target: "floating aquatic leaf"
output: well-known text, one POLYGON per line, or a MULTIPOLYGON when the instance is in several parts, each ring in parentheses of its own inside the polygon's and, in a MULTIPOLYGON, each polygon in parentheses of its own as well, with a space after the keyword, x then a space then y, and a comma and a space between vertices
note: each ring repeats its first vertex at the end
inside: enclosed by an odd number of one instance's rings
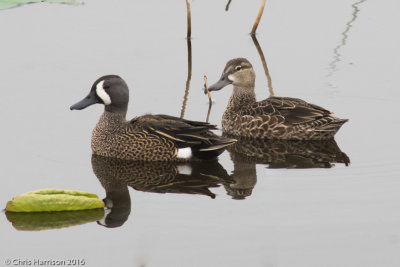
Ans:
POLYGON ((11 222, 15 229, 25 231, 34 231, 63 228, 87 223, 100 220, 104 215, 104 209, 92 209, 94 210, 71 211, 47 212, 6 212, 7 219, 11 222))
POLYGON ((43 189, 16 196, 7 203, 6 210, 13 212, 30 212, 53 211, 60 211, 83 210, 101 208, 105 207, 103 201, 99 199, 97 195, 91 193, 72 190, 52 189, 43 189))
POLYGON ((26 4, 43 2, 54 3, 58 3, 72 5, 76 6, 84 4, 81 2, 74 0, 0 0, 0 10, 7 9, 15 7, 26 4))

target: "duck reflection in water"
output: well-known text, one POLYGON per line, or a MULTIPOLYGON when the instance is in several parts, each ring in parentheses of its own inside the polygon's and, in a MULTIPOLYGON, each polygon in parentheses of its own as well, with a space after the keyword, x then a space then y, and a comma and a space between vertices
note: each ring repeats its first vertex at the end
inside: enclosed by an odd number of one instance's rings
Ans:
POLYGON ((256 164, 264 164, 271 168, 329 168, 333 167, 335 163, 343 163, 346 167, 350 163, 350 159, 345 153, 341 151, 334 139, 321 141, 276 140, 269 140, 242 138, 227 149, 234 164, 234 170, 231 176, 233 183, 225 183, 224 186, 229 195, 234 199, 243 199, 251 195, 252 191, 257 181, 256 164))
POLYGON ((215 199, 216 195, 209 189, 218 187, 222 184, 230 183, 232 180, 224 168, 216 160, 196 161, 187 163, 131 161, 101 156, 94 154, 92 156, 92 167, 95 174, 102 185, 106 192, 105 205, 107 209, 105 217, 97 223, 107 227, 120 227, 128 218, 131 211, 131 203, 128 186, 138 191, 160 193, 171 193, 194 194, 204 195, 215 199))
POLYGON ((341 151, 334 140, 318 141, 302 141, 247 139, 239 139, 238 142, 228 148, 229 153, 234 165, 234 169, 231 175, 215 160, 200 161, 187 163, 130 161, 114 158, 105 157, 93 154, 92 159, 93 170, 106 192, 105 204, 107 209, 104 217, 98 223, 106 227, 118 227, 124 224, 131 212, 131 201, 128 186, 138 191, 158 193, 174 193, 206 195, 214 199, 216 195, 209 189, 218 187, 222 184, 229 195, 234 199, 244 199, 252 194, 253 189, 257 182, 256 164, 266 164, 270 168, 331 168, 336 163, 350 164, 350 160, 346 154, 341 151))

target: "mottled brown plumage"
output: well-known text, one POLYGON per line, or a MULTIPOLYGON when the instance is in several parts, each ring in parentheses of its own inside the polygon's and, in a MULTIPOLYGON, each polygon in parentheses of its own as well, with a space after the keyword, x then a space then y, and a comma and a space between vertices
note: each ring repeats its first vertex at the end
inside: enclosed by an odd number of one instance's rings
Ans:
POLYGON ((300 99, 287 97, 273 97, 257 102, 254 89, 255 81, 255 73, 252 66, 248 60, 244 58, 239 58, 228 61, 220 80, 216 83, 209 87, 210 91, 220 90, 227 85, 233 84, 233 92, 222 118, 222 128, 225 133, 235 136, 246 137, 270 139, 303 140, 321 140, 332 139, 336 133, 348 119, 341 119, 331 116, 331 112, 319 106, 304 101, 300 99))
POLYGON ((129 93, 127 85, 119 76, 113 75, 100 77, 93 85, 91 91, 88 96, 81 101, 71 107, 71 109, 82 109, 92 104, 100 103, 105 105, 105 110, 94 129, 92 135, 91 145, 93 153, 104 156, 130 160, 153 161, 188 161, 194 159, 209 159, 217 157, 228 146, 237 140, 230 138, 222 138, 209 131, 217 128, 216 126, 203 122, 192 121, 166 115, 146 115, 135 118, 129 121, 125 120, 129 98, 129 93))
POLYGON ((241 138, 234 144, 227 148, 231 159, 234 165, 234 169, 231 175, 233 182, 223 184, 227 192, 233 199, 243 199, 251 195, 254 188, 257 182, 257 164, 264 164, 271 168, 331 168, 337 163, 342 163, 347 166, 350 162, 349 158, 345 153, 341 151, 334 140, 310 140, 306 141, 296 140, 266 140, 258 138, 241 138))
POLYGON ((215 198, 215 194, 208 189, 217 187, 224 181, 229 182, 230 178, 226 171, 216 160, 204 161, 196 161, 185 163, 181 163, 162 161, 152 162, 123 160, 115 158, 105 157, 93 154, 92 157, 92 167, 95 174, 107 192, 120 191, 124 187, 129 186, 137 190, 147 192, 166 193, 200 194, 215 198), (181 170, 187 171, 182 173, 181 170))
POLYGON ((231 158, 235 165, 239 162, 263 164, 268 164, 268 168, 330 168, 336 163, 342 163, 347 166, 350 162, 349 158, 338 146, 334 139, 326 140, 265 140, 253 138, 241 138, 233 145, 228 148, 231 158))
POLYGON ((226 170, 219 164, 217 160, 199 161, 194 161, 182 163, 171 161, 132 161, 92 154, 91 160, 93 171, 106 192, 106 198, 103 200, 107 209, 105 217, 97 223, 107 227, 118 227, 125 223, 131 212, 131 200, 128 186, 139 191, 155 193, 165 193, 188 194, 204 195, 213 198, 216 196, 210 189, 219 187, 221 183, 228 183, 232 182, 226 170))

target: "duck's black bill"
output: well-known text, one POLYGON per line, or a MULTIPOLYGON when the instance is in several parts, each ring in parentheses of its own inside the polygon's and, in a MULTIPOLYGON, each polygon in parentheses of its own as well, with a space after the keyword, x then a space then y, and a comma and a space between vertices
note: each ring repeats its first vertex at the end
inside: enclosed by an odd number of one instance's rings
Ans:
POLYGON ((100 98, 96 95, 95 91, 91 91, 85 98, 75 104, 70 107, 71 110, 81 110, 89 106, 97 103, 101 103, 101 102, 100 98))
POLYGON ((220 90, 224 87, 231 84, 232 83, 228 78, 223 75, 220 79, 220 80, 210 86, 209 86, 208 90, 211 92, 212 91, 216 91, 220 90))

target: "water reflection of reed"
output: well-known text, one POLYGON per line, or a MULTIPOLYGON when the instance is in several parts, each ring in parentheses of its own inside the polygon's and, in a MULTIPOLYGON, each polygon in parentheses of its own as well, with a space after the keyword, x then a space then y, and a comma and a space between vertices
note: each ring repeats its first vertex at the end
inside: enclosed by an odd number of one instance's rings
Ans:
POLYGON ((131 206, 128 186, 136 190, 146 192, 163 193, 198 194, 215 198, 215 194, 210 191, 210 188, 219 187, 221 183, 229 183, 231 179, 225 169, 216 160, 200 161, 182 164, 171 162, 149 162, 129 161, 92 155, 92 166, 93 170, 106 192, 106 198, 104 201, 108 210, 107 216, 99 223, 108 227, 116 227, 121 225, 127 220, 131 210, 131 206))
POLYGON ((256 164, 266 164, 270 168, 329 168, 333 167, 335 163, 342 163, 347 166, 351 161, 346 154, 341 151, 334 140, 322 141, 304 141, 272 140, 250 139, 242 139, 228 148, 229 153, 234 165, 234 170, 231 176, 233 182, 224 184, 225 189, 232 198, 237 199, 243 199, 251 195, 253 189, 257 182, 256 164))
POLYGON ((358 17, 358 14, 360 10, 358 6, 367 0, 360 0, 351 5, 353 9, 351 20, 348 23, 347 21, 345 29, 342 33, 342 38, 340 44, 339 44, 333 49, 333 53, 334 53, 333 59, 329 65, 330 73, 329 71, 328 77, 333 75, 338 69, 337 68, 337 63, 338 63, 342 60, 340 51, 342 47, 346 45, 350 30, 352 27, 355 21, 358 17))

